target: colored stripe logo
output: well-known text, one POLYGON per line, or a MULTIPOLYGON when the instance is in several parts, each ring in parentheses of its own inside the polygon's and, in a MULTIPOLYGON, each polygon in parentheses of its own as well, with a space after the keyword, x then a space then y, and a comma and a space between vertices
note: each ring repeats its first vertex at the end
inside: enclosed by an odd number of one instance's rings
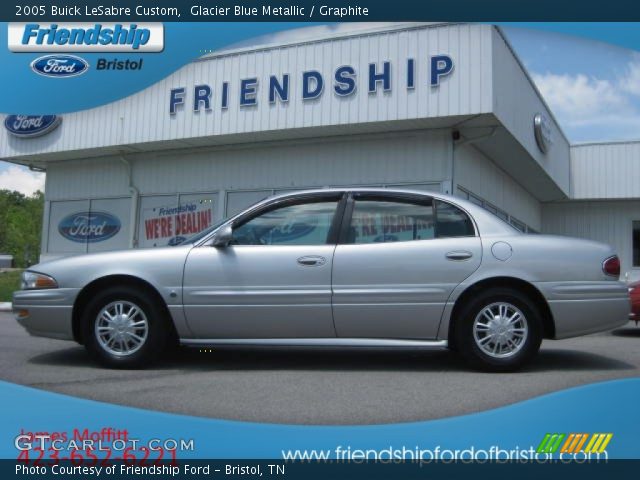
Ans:
POLYGON ((613 436, 613 433, 571 433, 567 434, 563 433, 547 433, 537 448, 536 453, 551 454, 555 453, 559 450, 563 454, 573 454, 583 452, 597 454, 604 453, 613 436))

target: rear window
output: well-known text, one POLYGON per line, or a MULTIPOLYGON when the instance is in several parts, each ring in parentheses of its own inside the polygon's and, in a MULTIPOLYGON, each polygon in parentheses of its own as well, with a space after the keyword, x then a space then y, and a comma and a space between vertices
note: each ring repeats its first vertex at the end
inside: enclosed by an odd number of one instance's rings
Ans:
POLYGON ((451 204, 437 200, 435 201, 436 213, 436 237, 454 237, 475 236, 475 230, 472 222, 468 215, 459 208, 451 204))

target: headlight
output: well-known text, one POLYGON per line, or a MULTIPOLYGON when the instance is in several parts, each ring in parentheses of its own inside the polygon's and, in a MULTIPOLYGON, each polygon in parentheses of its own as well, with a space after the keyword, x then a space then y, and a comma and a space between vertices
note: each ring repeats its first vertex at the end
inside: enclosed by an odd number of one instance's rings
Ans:
POLYGON ((44 274, 28 271, 22 272, 22 282, 21 286, 23 290, 41 289, 58 288, 58 285, 54 278, 44 274))

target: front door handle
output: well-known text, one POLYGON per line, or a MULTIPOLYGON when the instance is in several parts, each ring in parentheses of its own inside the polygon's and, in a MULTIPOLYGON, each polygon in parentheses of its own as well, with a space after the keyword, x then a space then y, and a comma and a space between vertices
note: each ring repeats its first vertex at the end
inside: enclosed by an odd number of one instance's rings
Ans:
POLYGON ((466 260, 472 257, 473 255, 471 252, 462 250, 460 251, 452 251, 445 254, 446 258, 453 261, 459 261, 466 260))
POLYGON ((304 257, 299 257, 297 260, 298 264, 299 264, 303 266, 321 266, 325 264, 326 263, 326 259, 324 257, 320 256, 302 256, 304 257))

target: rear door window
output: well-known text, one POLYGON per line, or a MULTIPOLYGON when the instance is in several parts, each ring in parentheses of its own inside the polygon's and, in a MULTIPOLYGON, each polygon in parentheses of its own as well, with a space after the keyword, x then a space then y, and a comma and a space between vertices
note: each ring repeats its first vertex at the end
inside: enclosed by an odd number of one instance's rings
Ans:
POLYGON ((356 199, 353 209, 349 231, 347 238, 347 243, 362 244, 412 241, 433 239, 435 235, 434 214, 430 200, 427 205, 398 200, 356 199))

